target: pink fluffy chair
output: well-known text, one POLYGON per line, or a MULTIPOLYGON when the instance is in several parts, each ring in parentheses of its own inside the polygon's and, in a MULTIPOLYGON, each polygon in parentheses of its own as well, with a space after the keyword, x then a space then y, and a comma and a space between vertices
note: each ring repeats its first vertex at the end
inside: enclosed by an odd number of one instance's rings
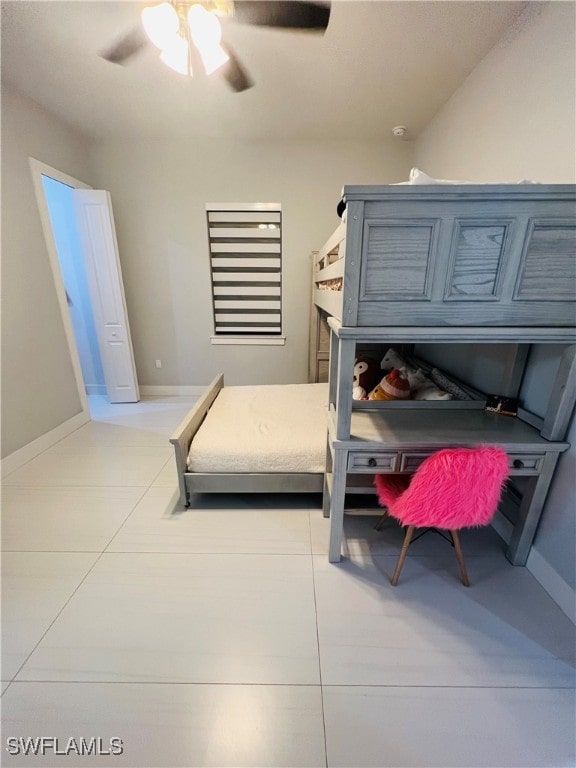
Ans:
POLYGON ((449 531, 460 569, 462 583, 469 587, 469 581, 461 547, 458 529, 486 525, 490 522, 497 508, 504 484, 509 474, 507 453, 497 448, 482 446, 470 449, 447 449, 439 451, 426 459, 411 476, 397 476, 376 475, 375 482, 380 504, 387 508, 374 527, 379 531, 388 516, 394 517, 407 529, 396 568, 391 581, 393 587, 397 584, 415 528, 423 528, 449 531))

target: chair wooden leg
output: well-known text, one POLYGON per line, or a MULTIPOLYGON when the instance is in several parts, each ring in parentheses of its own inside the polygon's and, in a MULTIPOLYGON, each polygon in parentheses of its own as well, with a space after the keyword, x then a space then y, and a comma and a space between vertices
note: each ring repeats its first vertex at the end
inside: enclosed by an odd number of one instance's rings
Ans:
POLYGON ((398 582, 399 578, 407 553, 415 528, 415 526, 408 526, 397 564, 391 582, 392 586, 396 586, 398 582))
POLYGON ((381 516, 376 523, 374 527, 375 530, 380 531, 384 523, 389 516, 388 510, 386 510, 381 516))
POLYGON ((459 535, 457 530, 451 530, 450 532, 453 542, 456 556, 460 570, 462 584, 468 587, 470 584, 463 555, 459 535))

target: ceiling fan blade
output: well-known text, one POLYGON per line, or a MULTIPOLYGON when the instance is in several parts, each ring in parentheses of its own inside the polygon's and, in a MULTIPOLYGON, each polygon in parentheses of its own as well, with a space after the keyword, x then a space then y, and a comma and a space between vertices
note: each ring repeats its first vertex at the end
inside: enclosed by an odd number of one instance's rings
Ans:
POLYGON ((148 39, 142 27, 139 25, 126 34, 110 47, 99 55, 107 61, 117 64, 123 64, 148 45, 148 39))
POLYGON ((232 89, 237 92, 241 92, 251 88, 254 84, 252 80, 243 67, 236 56, 227 45, 222 45, 229 57, 229 61, 221 67, 220 72, 232 89))
POLYGON ((234 0, 234 20, 240 23, 289 29, 302 29, 323 31, 327 28, 330 16, 330 3, 320 3, 295 0, 234 0))

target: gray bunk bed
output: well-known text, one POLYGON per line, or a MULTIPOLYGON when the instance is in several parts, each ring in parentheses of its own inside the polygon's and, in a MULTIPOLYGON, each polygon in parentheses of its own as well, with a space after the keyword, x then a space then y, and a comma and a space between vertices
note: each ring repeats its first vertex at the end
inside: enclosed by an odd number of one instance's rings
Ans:
POLYGON ((576 397, 576 234, 574 185, 513 185, 346 186, 342 194, 346 208, 342 223, 315 257, 313 304, 330 326, 328 462, 324 487, 324 512, 331 517, 330 561, 340 560, 345 493, 354 491, 359 474, 370 478, 376 472, 411 473, 428 455, 441 448, 488 443, 501 446, 509 454, 511 476, 524 479, 516 510, 508 516, 501 511, 495 525, 508 543, 508 557, 515 565, 525 563, 560 453, 570 447, 564 440, 576 397), (444 345, 506 345, 509 356, 498 394, 518 397, 531 345, 552 344, 558 352, 557 367, 544 414, 537 414, 520 407, 515 418, 487 412, 474 399, 467 405, 438 402, 356 402, 352 400, 352 373, 358 345, 393 344, 422 350, 427 345, 436 350, 444 345))
MULTIPOLYGON (((564 439, 576 396, 575 221, 576 188, 572 185, 344 186, 345 212, 342 223, 315 257, 312 307, 330 327, 329 383, 309 412, 317 427, 308 430, 323 442, 322 462, 308 466, 305 458, 289 471, 278 471, 274 447, 271 461, 234 472, 223 455, 222 465, 200 470, 189 462, 195 446, 209 439, 214 428, 211 416, 227 389, 218 375, 172 437, 182 501, 188 507, 193 493, 220 492, 324 492, 324 513, 331 516, 330 561, 340 560, 345 493, 370 490, 374 472, 411 472, 434 450, 483 442, 501 445, 509 452, 512 475, 523 478, 526 485, 512 521, 502 514, 496 526, 509 543, 508 556, 516 564, 524 564, 559 456, 568 446, 564 439), (519 393, 530 344, 556 344, 562 349, 546 412, 542 416, 520 408, 516 419, 485 413, 483 400, 473 397, 468 403, 424 402, 352 402, 353 365, 358 344, 407 345, 411 350, 422 344, 507 345, 510 359, 498 393, 513 397, 519 393)), ((292 432, 292 423, 283 421, 274 444, 283 445, 283 432, 292 432)))

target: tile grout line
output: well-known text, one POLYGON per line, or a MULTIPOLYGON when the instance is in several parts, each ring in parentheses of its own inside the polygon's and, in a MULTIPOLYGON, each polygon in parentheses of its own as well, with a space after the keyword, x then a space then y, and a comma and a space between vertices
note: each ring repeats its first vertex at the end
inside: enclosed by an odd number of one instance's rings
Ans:
MULTIPOLYGON (((93 681, 77 680, 71 681, 55 680, 25 680, 17 681, 16 678, 69 602, 95 567, 104 553, 110 553, 108 548, 132 515, 138 505, 173 458, 171 455, 148 486, 106 486, 120 488, 134 487, 142 488, 143 492, 107 544, 104 549, 86 553, 99 555, 77 586, 16 673, 13 679, 9 681, 5 693, 12 684, 33 683, 64 684, 68 683, 81 684, 114 684, 127 685, 131 684, 168 685, 206 685, 304 687, 317 687, 317 685, 281 683, 200 683, 190 682, 114 681, 93 681)), ((456 689, 519 690, 572 690, 572 686, 475 686, 471 685, 451 686, 415 685, 367 685, 355 684, 349 685, 323 684, 321 671, 317 605, 314 566, 315 553, 311 551, 312 574, 320 679, 320 690, 324 735, 326 766, 328 762, 323 690, 336 687, 349 689, 362 688, 403 689, 407 688, 456 689)), ((223 555, 236 554, 252 556, 256 553, 221 553, 183 552, 175 554, 195 555, 223 555)), ((140 552, 128 551, 117 554, 174 554, 173 552, 140 552)), ((312 551, 311 518, 311 510, 309 506, 308 517, 310 540, 310 548, 312 551)), ((361 557, 372 557, 373 553, 366 552, 361 557)), ((380 557, 396 557, 396 555, 381 554, 380 557)), ((272 556, 284 553, 263 553, 272 556)), ((75 488, 88 486, 64 486, 75 488)), ((319 558, 326 553, 318 553, 319 558)), ((48 552, 57 552, 54 550, 44 550, 48 552)), ((16 489, 20 486, 10 486, 16 489)))
POLYGON ((150 482, 126 517, 114 533, 104 548, 102 554, 106 553, 115 538, 127 522, 134 512, 136 508, 140 503, 144 497, 153 486, 153 485, 156 480, 164 470, 170 461, 174 459, 173 454, 170 454, 170 456, 150 482))
MULTIPOLYGON (((8 482, 11 475, 24 468, 30 463, 48 451, 53 449, 78 431, 85 428, 89 423, 101 423, 96 420, 92 419, 90 421, 82 425, 20 466, 5 475, 1 476, 3 489, 36 490, 55 490, 59 488, 139 488, 145 486, 139 485, 96 485, 82 484, 78 485, 58 484, 53 486, 39 485, 25 485, 21 483, 12 483, 8 482)), ((97 448, 103 448, 108 451, 111 448, 118 448, 122 449, 126 448, 135 449, 133 448, 157 449, 163 446, 157 445, 104 445, 104 446, 96 444, 80 447, 97 448)), ((173 456, 172 452, 160 471, 163 469, 173 456)), ((74 446, 68 450, 75 453, 74 446)), ((158 477, 159 472, 152 482, 158 477)), ((66 449, 63 453, 67 453, 66 449)))
MULTIPOLYGON (((12 474, 22 468, 27 466, 31 462, 56 446, 61 442, 85 427, 92 421, 91 414, 89 421, 81 425, 52 444, 48 446, 30 459, 6 474, 2 476, 3 486, 5 480, 12 474)), ((74 416, 70 418, 76 418, 74 416)), ((27 446, 23 446, 24 449, 27 446)))
POLYGON ((320 689, 321 686, 317 683, 240 682, 204 681, 188 681, 168 680, 164 681, 136 680, 89 680, 39 679, 37 680, 22 680, 2 681, 10 685, 14 684, 21 685, 39 684, 84 685, 135 685, 158 686, 166 685, 171 686, 208 686, 231 687, 259 687, 282 688, 307 688, 320 689))
POLYGON ((188 686, 259 687, 304 688, 317 688, 376 689, 397 690, 412 689, 453 690, 493 690, 497 691, 510 690, 541 691, 573 691, 574 687, 570 685, 563 686, 545 685, 541 686, 511 685, 502 686, 490 685, 441 685, 419 684, 343 684, 333 683, 329 684, 307 683, 248 682, 196 681, 183 681, 171 680, 161 681, 139 680, 75 680, 52 679, 18 680, 14 679, 9 681, 1 681, 11 685, 49 684, 98 685, 144 685, 148 686, 169 685, 188 686))
MULTIPOLYGON (((143 488, 142 492, 122 523, 117 529, 104 548, 98 555, 88 570, 84 575, 40 637, 30 652, 16 671, 2 695, 7 691, 10 686, 16 679, 44 638, 58 619, 69 603, 100 560, 121 528, 132 514, 145 495, 150 489, 155 481, 174 456, 170 454, 157 473, 147 486, 128 486, 124 485, 120 486, 61 486, 54 486, 55 488, 62 487, 68 488, 69 487, 119 487, 124 488, 128 487, 143 488)), ((61 441, 58 441, 53 445, 57 445, 68 437, 87 425, 83 423, 78 429, 63 437, 61 441)), ((18 488, 31 489, 38 488, 44 490, 39 486, 20 486, 16 484, 12 488, 18 488)), ((83 552, 80 554, 96 554, 93 552, 83 552)), ((90 411, 90 421, 97 421, 92 418, 92 414, 90 411)), ((58 551, 52 550, 47 550, 47 552, 58 553, 58 551)), ((54 446, 50 446, 45 450, 49 450, 54 446)), ((43 455, 44 451, 37 455, 43 455)), ((27 550, 15 550, 18 551, 29 551, 27 550)), ((26 466, 27 462, 21 466, 26 466)))
POLYGON ((102 551, 101 556, 107 552, 109 546, 132 515, 137 507, 153 485, 151 483, 143 492, 139 497, 133 507, 128 513, 122 522, 115 531, 102 551))
POLYGON ((322 678, 321 656, 318 623, 318 612, 314 566, 314 557, 312 541, 311 507, 308 508, 308 522, 310 541, 310 558, 312 581, 312 587, 314 603, 315 624, 318 658, 318 665, 320 688, 320 696, 324 744, 325 766, 328 768, 328 749, 326 727, 323 686, 322 678))
MULTIPOLYGON (((90 404, 88 402, 88 410, 89 420, 50 445, 20 466, 8 473, 2 476, 3 486, 6 479, 17 470, 26 466, 37 458, 61 443, 71 436, 76 434, 80 430, 85 429, 88 424, 93 423, 109 424, 104 418, 95 418, 90 408, 90 404)), ((120 425, 112 423, 112 426, 121 426, 130 429, 131 427, 124 425, 120 425)), ((130 447, 151 447, 149 446, 127 446, 130 447)), ((127 447, 125 446, 104 446, 107 447, 127 447)), ((125 487, 141 487, 139 486, 122 486, 125 487)), ((12 487, 22 487, 17 485, 16 485, 12 487)), ((85 487, 93 487, 91 486, 82 486, 85 487)), ((147 398, 142 398, 141 401, 145 399, 147 398)), ((70 487, 68 486, 60 486, 63 487, 70 487)), ((161 397, 157 399, 162 399, 161 397)), ((22 486, 26 487, 30 486, 22 486)))
POLYGON ((0 698, 4 696, 14 681, 12 680, 8 681, 1 681, 7 683, 6 688, 1 692, 0 697, 0 698))
POLYGON ((72 592, 55 616, 25 659, 19 667, 11 681, 12 682, 17 682, 16 679, 19 674, 27 663, 46 635, 57 620, 68 604, 73 597, 92 571, 103 555, 103 552, 101 552, 72 592))
MULTIPOLYGON (((76 432, 82 429, 92 422, 88 422, 71 433, 39 453, 23 464, 6 474, 2 476, 2 483, 4 487, 17 488, 42 488, 45 486, 33 486, 21 485, 18 483, 11 484, 7 482, 12 474, 24 468, 30 463, 40 457, 45 453, 53 449, 58 445, 76 432)), ((149 449, 163 447, 159 445, 113 445, 105 446, 93 444, 95 445, 81 446, 83 448, 103 448, 107 450, 111 448, 128 448, 132 449, 137 448, 144 448, 149 449)), ((58 486, 48 486, 48 488, 69 487, 101 487, 99 486, 90 486, 86 485, 78 486, 56 485, 58 486)), ((74 447, 60 452, 65 453, 69 451, 75 453, 74 447)), ((141 487, 139 486, 118 486, 121 487, 141 487)))
MULTIPOLYGON (((84 428, 93 421, 87 421, 87 422, 59 440, 38 453, 29 460, 2 476, 3 481, 8 480, 10 476, 22 469, 35 460, 49 451, 51 451, 63 442, 80 430, 84 428)), ((56 451, 57 454, 76 453, 79 448, 103 448, 107 450, 111 448, 161 448, 165 446, 159 444, 155 445, 143 445, 140 443, 137 445, 118 445, 118 443, 111 445, 104 445, 96 443, 92 444, 75 446, 56 451)), ((93 422, 97 424, 102 422, 93 422)), ((130 427, 125 428, 130 430, 130 427)), ((18 487, 16 484, 14 487, 18 487)))
MULTIPOLYGON (((226 556, 230 555, 234 556, 249 557, 259 556, 264 557, 310 557, 309 553, 278 552, 274 553, 270 552, 249 552, 194 551, 154 550, 118 550, 106 551, 106 549, 88 550, 57 550, 53 549, 49 550, 25 549, 2 549, 2 553, 27 553, 31 554, 42 553, 65 554, 105 554, 142 555, 173 555, 208 556, 226 556)), ((120 528, 127 522, 127 518, 120 526, 120 528)), ((120 529, 114 533, 113 538, 117 535, 120 529)), ((128 517, 135 511, 131 510, 128 514, 128 517)))
MULTIPOLYGON (((48 626, 14 675, 10 683, 15 682, 17 677, 29 660, 44 638, 58 619, 66 607, 79 589, 105 553, 107 548, 126 521, 132 514, 144 496, 152 486, 154 482, 172 457, 169 457, 147 487, 141 486, 129 486, 134 487, 143 488, 143 491, 126 517, 102 551, 98 555, 96 559, 65 602, 52 621, 48 626)), ((128 486, 119 486, 123 488, 128 486)), ((91 553, 82 553, 86 555, 91 553)), ((50 550, 56 554, 57 552, 50 550)))
MULTIPOLYGON (((31 485, 9 484, 3 484, 3 491, 10 490, 22 490, 43 491, 43 492, 61 489, 77 489, 79 490, 84 488, 97 489, 144 488, 148 490, 150 486, 145 486, 141 484, 137 485, 118 484, 114 485, 107 484, 103 485, 91 485, 83 483, 85 484, 79 484, 69 485, 61 484, 52 486, 48 485, 31 485)), ((159 487, 169 487, 167 486, 156 486, 159 487)))

